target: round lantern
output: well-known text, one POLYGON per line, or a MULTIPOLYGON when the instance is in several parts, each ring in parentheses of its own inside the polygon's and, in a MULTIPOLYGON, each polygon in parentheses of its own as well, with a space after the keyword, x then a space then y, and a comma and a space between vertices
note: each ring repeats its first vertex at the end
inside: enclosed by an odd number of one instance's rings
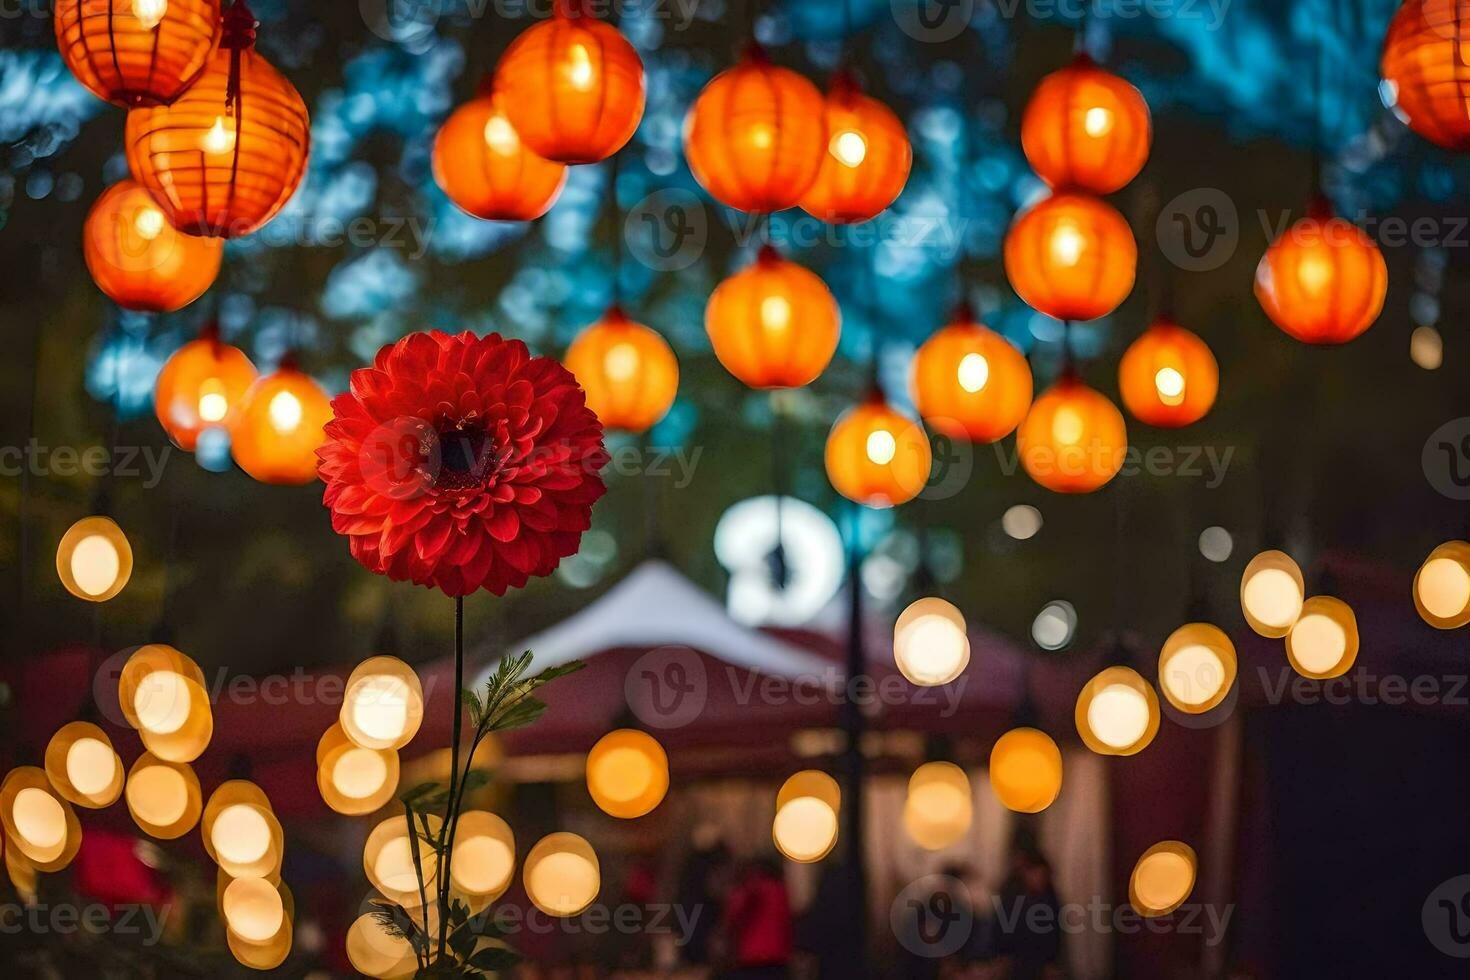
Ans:
POLYGON ((1137 861, 1130 877, 1129 886, 1129 902, 1140 915, 1151 918, 1167 915, 1178 909, 1188 898, 1195 884, 1197 873, 1197 858, 1193 849, 1181 841, 1169 840, 1153 845, 1137 861))
POLYGON ((1229 637, 1219 628, 1207 623, 1191 623, 1177 629, 1167 639, 1160 653, 1158 665, 1159 687, 1168 701, 1178 710, 1191 714, 1201 714, 1214 708, 1226 698, 1235 680, 1237 669, 1236 651, 1229 637))
POLYGON ((600 865, 594 850, 584 838, 572 833, 558 832, 542 838, 527 855, 523 870, 523 881, 527 895, 535 906, 548 915, 556 917, 577 916, 595 900, 600 889, 600 865))
POLYGON ((797 863, 814 863, 826 857, 836 845, 839 829, 840 789, 833 777, 816 770, 805 770, 788 777, 778 794, 772 833, 775 845, 786 858, 797 863))
POLYGON ((1085 493, 1093 491, 1108 483, 1121 470, 1128 448, 1126 425, 1122 415, 1110 400, 1068 372, 1034 402, 1017 432, 1017 448, 1023 466, 1037 484, 1059 493, 1085 493))
MULTIPOLYGON (((364 847, 364 870, 369 882, 387 898, 407 908, 416 909, 424 904, 419 892, 419 870, 421 870, 424 884, 430 894, 434 893, 434 882, 439 871, 437 855, 433 843, 424 839, 417 823, 411 836, 407 816, 400 815, 383 820, 371 832, 364 847), (418 850, 417 871, 413 850, 418 850)), ((430 813, 427 817, 430 837, 438 834, 442 820, 430 813)))
POLYGON ((196 83, 170 105, 130 110, 124 136, 129 169, 165 212, 171 224, 187 234, 231 238, 249 234, 270 220, 296 191, 305 172, 309 148, 309 121, 306 107, 295 87, 254 50, 254 18, 241 0, 235 0, 224 14, 224 29, 219 48, 196 83))
POLYGON ((1050 806, 1060 793, 1063 773, 1061 754, 1054 740, 1045 733, 1035 728, 1021 727, 1007 732, 998 739, 992 749, 989 761, 989 779, 996 797, 1010 810, 1022 813, 1038 813, 1050 806))
POLYGON ((279 874, 284 848, 282 829, 264 792, 253 783, 243 780, 229 780, 219 786, 210 797, 202 812, 201 829, 205 850, 224 873, 234 878, 275 876, 279 874))
POLYGON ((1326 200, 1318 196, 1310 205, 1307 216, 1294 223, 1271 244, 1256 269, 1255 294, 1266 313, 1279 328, 1301 342, 1322 345, 1342 344, 1352 340, 1372 326, 1383 308, 1387 285, 1386 261, 1376 243, 1354 223, 1333 215, 1326 200))
POLYGON ((973 805, 969 780, 963 769, 949 762, 932 762, 921 766, 911 775, 903 815, 904 828, 912 841, 925 850, 942 850, 960 841, 969 830, 973 819, 973 805))
POLYGON ((325 442, 324 426, 332 417, 329 396, 318 383, 287 360, 272 374, 260 377, 247 391, 240 405, 238 417, 230 431, 232 456, 241 469, 259 482, 280 485, 301 485, 316 479, 317 449, 325 442))
POLYGON ((1470 113, 1463 99, 1464 88, 1470 84, 1470 68, 1462 52, 1470 39, 1470 21, 1458 0, 1404 0, 1388 27, 1380 64, 1385 91, 1385 101, 1417 134, 1453 152, 1470 149, 1470 113))
POLYGON ((223 243, 218 239, 189 236, 175 229, 144 186, 126 178, 107 189, 92 206, 83 225, 83 257, 97 287, 122 308, 147 312, 170 312, 183 308, 204 294, 215 281, 222 261, 223 243))
POLYGON ((559 197, 566 180, 567 166, 545 159, 526 147, 503 109, 503 97, 484 91, 451 114, 436 134, 432 156, 432 170, 436 183, 459 208, 473 216, 489 220, 528 221, 544 215, 559 197))
POLYGON ((1305 593, 1304 580, 1299 565, 1288 555, 1276 549, 1257 554, 1247 565, 1241 578, 1240 599, 1244 618, 1255 632, 1270 639, 1286 636, 1301 614, 1305 593))
POLYGON ((378 750, 399 749, 408 744, 417 732, 423 720, 424 700, 420 681, 412 667, 396 657, 379 656, 370 658, 357 666, 348 678, 339 715, 340 726, 352 742, 365 748, 378 750))
POLYGON ((1063 321, 1084 321, 1103 317, 1118 307, 1133 289, 1137 263, 1137 248, 1132 232, 1122 214, 1103 201, 1085 194, 1056 191, 1016 217, 1004 242, 1004 265, 1008 280, 1021 299, 1037 311, 1063 321))
POLYGON ((632 729, 621 729, 609 733, 598 740, 586 758, 586 781, 589 792, 597 806, 611 816, 626 819, 640 817, 650 812, 662 801, 669 787, 669 766, 666 753, 657 740, 647 733, 632 729))
POLYGON ((90 722, 75 721, 63 726, 50 740, 45 751, 45 771, 51 785, 64 798, 73 804, 91 809, 99 809, 115 803, 122 791, 125 769, 106 732, 90 722))
POLYGON ((1345 602, 1329 596, 1314 596, 1304 601, 1299 617, 1286 635, 1285 646, 1289 663, 1302 676, 1313 679, 1328 679, 1344 675, 1354 665, 1359 649, 1359 634, 1355 614, 1345 602))
POLYGON ((1433 550, 1414 576, 1413 595, 1416 608, 1426 623, 1438 629, 1456 629, 1470 622, 1470 544, 1463 541, 1453 541, 1442 544, 1433 550))
POLYGON ((1028 363, 1020 351, 999 334, 976 322, 968 310, 962 310, 952 323, 935 333, 918 349, 913 362, 912 386, 919 413, 930 427, 950 437, 981 443, 993 443, 1016 429, 1030 408, 1034 381, 1028 363))
POLYGON ((154 644, 139 648, 126 662, 120 674, 118 688, 119 704, 126 720, 136 729, 149 752, 163 760, 178 763, 192 762, 202 754, 212 738, 213 720, 203 673, 192 659, 170 646, 154 644))
POLYGON ((93 95, 123 107, 165 105, 174 101, 198 79, 219 41, 221 24, 220 0, 66 0, 55 4, 54 28, 59 52, 70 71, 93 95))
POLYGON ((773 246, 765 244, 751 265, 723 281, 712 293, 706 311, 706 328, 717 358, 730 373, 750 387, 764 389, 801 387, 816 379, 830 363, 840 336, 841 316, 837 301, 823 281, 814 273, 782 257, 773 246))
POLYGON ((899 617, 894 626, 894 650, 896 665, 906 679, 918 686, 929 687, 947 684, 962 675, 970 660, 970 646, 965 619, 957 608, 943 599, 932 597, 920 599, 910 604, 899 617))
POLYGON ((221 903, 227 929, 248 943, 258 944, 267 942, 279 933, 286 921, 284 902, 278 889, 262 877, 240 877, 231 881, 225 889, 221 903))
POLYGON ((362 815, 375 812, 391 800, 399 784, 400 762, 397 751, 390 749, 375 749, 362 747, 351 741, 339 721, 326 731, 319 741, 317 751, 317 782, 320 794, 330 808, 343 815, 362 815))
POLYGON ((663 418, 672 405, 678 388, 678 362, 668 343, 654 330, 629 318, 615 305, 602 318, 582 331, 569 347, 564 363, 585 390, 587 406, 595 412, 605 427, 633 433, 642 433, 663 418))
POLYGON ((515 842, 512 830, 501 817, 483 810, 472 810, 462 814, 456 828, 454 849, 451 864, 451 886, 459 893, 477 899, 493 901, 507 890, 513 878, 515 866, 515 842))
MULTIPOLYGON (((155 385, 154 405, 157 418, 174 443, 186 451, 193 451, 201 432, 210 427, 231 428, 246 394, 258 376, 255 366, 241 350, 221 341, 217 325, 211 324, 200 338, 185 344, 165 362, 155 385)), ((212 239, 189 239, 193 241, 216 241, 212 239)))
POLYGON ((149 753, 143 753, 129 770, 124 795, 128 808, 139 828, 151 836, 163 840, 177 839, 190 831, 198 821, 201 811, 201 791, 197 777, 189 765, 165 761, 149 753))
POLYGON ((1129 412, 1142 423, 1163 428, 1174 428, 1189 425, 1201 419, 1212 407, 1218 391, 1218 364, 1208 345, 1196 335, 1167 318, 1160 318, 1132 343, 1123 355, 1119 367, 1119 382, 1122 399, 1129 412))
POLYGON ((376 980, 409 980, 417 971, 419 966, 414 948, 405 936, 389 932, 375 913, 369 912, 358 917, 349 928, 346 937, 346 950, 350 963, 359 973, 376 980))
POLYGON ((912 148, 901 120, 885 104, 864 94, 851 74, 845 70, 835 77, 825 103, 826 148, 817 177, 800 202, 802 209, 815 217, 836 224, 848 224, 870 220, 889 206, 904 189, 912 164, 912 148))
POLYGON ((120 593, 130 579, 133 563, 132 551, 126 535, 116 523, 107 517, 89 516, 74 523, 63 536, 57 547, 56 565, 59 578, 68 592, 79 598, 95 602, 107 601, 120 593))
POLYGON ((932 462, 930 443, 921 425, 889 406, 876 390, 866 401, 848 410, 838 419, 830 433, 825 447, 825 466, 831 484, 844 497, 869 507, 886 508, 907 502, 920 493, 929 479, 932 462))
POLYGON ((1088 56, 1079 53, 1072 64, 1045 77, 1034 92, 1023 115, 1021 133, 1023 152, 1039 176, 1053 187, 1074 188, 1107 195, 1123 187, 1138 174, 1148 157, 1152 135, 1149 109, 1141 93, 1124 79, 1097 66, 1088 56))
POLYGON ((40 872, 57 872, 70 864, 81 844, 82 831, 73 809, 51 785, 44 771, 33 766, 20 766, 8 773, 0 787, 0 821, 6 834, 5 847, 14 848, 40 872))
POLYGON ((555 0, 553 17, 524 31, 505 52, 496 71, 495 87, 504 98, 503 106, 516 131, 531 150, 548 160, 569 164, 589 164, 611 157, 631 139, 643 115, 645 104, 645 76, 642 62, 636 51, 616 28, 591 16, 586 0, 555 0))
POLYGON ((1157 697, 1152 687, 1135 671, 1129 667, 1116 666, 1103 669, 1084 686, 1077 699, 1074 716, 1076 727, 1085 744, 1094 752, 1105 755, 1126 756, 1133 755, 1148 746, 1156 735, 1160 722, 1160 712, 1157 697))
POLYGON ((741 211, 765 214, 797 205, 814 184, 828 154, 825 102, 816 86, 796 72, 771 64, 760 47, 751 46, 738 64, 715 77, 699 95, 686 118, 684 140, 686 159, 695 178, 717 201, 741 211))

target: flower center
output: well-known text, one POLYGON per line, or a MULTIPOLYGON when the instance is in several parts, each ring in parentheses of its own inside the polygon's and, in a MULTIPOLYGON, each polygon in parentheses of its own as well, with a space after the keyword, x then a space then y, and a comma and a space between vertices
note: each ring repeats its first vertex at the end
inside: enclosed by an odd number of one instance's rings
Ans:
POLYGON ((500 466, 494 438, 483 428, 475 427, 455 428, 438 430, 439 458, 439 469, 434 483, 435 489, 450 492, 485 488, 500 466))

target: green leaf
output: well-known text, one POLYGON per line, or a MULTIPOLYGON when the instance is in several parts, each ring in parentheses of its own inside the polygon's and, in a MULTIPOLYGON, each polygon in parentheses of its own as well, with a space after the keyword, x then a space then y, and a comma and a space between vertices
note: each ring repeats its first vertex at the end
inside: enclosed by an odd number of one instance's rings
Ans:
POLYGON ((523 958, 512 949, 493 947, 488 947, 478 951, 469 959, 468 964, 473 969, 488 972, 497 972, 509 969, 519 964, 523 958))
POLYGON ((442 784, 438 782, 427 782, 418 785, 400 795, 399 800, 412 810, 421 799, 442 788, 442 784))

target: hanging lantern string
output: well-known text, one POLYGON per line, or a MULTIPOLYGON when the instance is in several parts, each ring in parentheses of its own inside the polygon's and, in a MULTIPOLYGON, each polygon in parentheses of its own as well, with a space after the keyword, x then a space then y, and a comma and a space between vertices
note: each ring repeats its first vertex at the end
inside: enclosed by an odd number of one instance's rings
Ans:
POLYGON ((1062 370, 1063 376, 1070 376, 1076 373, 1075 355, 1073 348, 1073 321, 1066 319, 1063 323, 1062 336, 1062 347, 1063 363, 1062 370))
POLYGON ((611 160, 609 186, 609 203, 612 223, 613 253, 612 287, 611 291, 612 301, 615 307, 621 308, 624 297, 622 277, 625 257, 624 226, 618 198, 618 187, 621 170, 621 151, 612 155, 611 160))
POLYGON ((225 99, 225 114, 234 119, 237 138, 240 131, 241 121, 240 117, 241 91, 240 81, 242 52, 253 47, 256 39, 257 21, 244 0, 234 0, 224 13, 222 18, 223 28, 220 45, 230 51, 230 66, 225 99))

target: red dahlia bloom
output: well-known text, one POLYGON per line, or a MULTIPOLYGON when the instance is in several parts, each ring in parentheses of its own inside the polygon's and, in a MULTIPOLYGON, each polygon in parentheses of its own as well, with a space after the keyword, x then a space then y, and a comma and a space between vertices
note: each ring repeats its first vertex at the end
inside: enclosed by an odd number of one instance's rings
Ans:
POLYGON ((497 595, 553 571, 561 559, 575 553, 590 522, 591 506, 606 490, 598 472, 609 458, 602 441, 602 427, 572 374, 552 358, 531 356, 522 341, 435 331, 411 335, 379 351, 373 366, 352 372, 350 390, 334 399, 318 466, 335 531, 348 536, 352 555, 371 571, 462 596, 484 588, 497 595))

